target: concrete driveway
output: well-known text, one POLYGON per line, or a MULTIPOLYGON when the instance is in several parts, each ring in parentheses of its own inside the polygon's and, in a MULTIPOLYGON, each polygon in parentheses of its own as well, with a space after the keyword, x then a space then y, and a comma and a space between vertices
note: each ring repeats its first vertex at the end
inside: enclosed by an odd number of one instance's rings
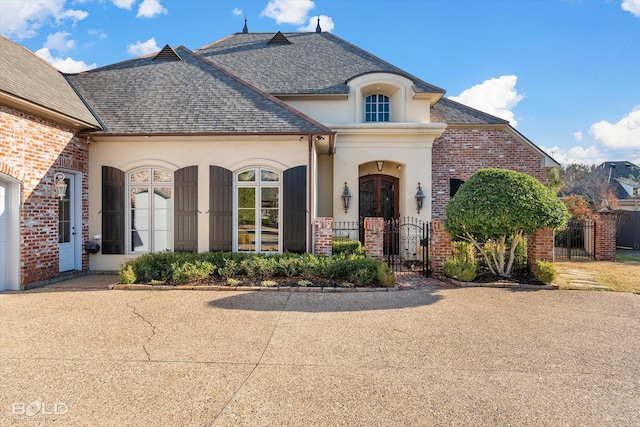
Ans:
POLYGON ((103 289, 114 278, 96 276, 76 279, 70 283, 25 292, 0 294, 0 425, 129 426, 239 426, 436 425, 619 426, 640 425, 640 297, 632 294, 572 291, 519 291, 485 288, 448 289, 435 287, 408 291, 363 293, 218 292, 214 291, 123 291, 103 289))

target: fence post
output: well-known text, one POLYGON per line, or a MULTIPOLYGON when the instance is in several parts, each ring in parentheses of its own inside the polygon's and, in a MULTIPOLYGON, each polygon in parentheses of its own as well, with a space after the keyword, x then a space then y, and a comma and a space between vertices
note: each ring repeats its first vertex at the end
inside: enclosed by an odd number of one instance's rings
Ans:
POLYGON ((615 261, 616 249, 616 233, 617 213, 610 211, 603 211, 593 214, 592 217, 596 225, 595 234, 596 234, 595 253, 595 259, 601 261, 615 261))
POLYGON ((437 277, 442 277, 444 274, 444 266, 446 259, 452 256, 452 237, 445 231, 443 219, 432 219, 431 232, 432 255, 430 258, 433 275, 437 277))
POLYGON ((384 260, 384 219, 379 217, 375 218, 368 217, 364 219, 364 241, 366 255, 369 257, 380 260, 384 260))
POLYGON ((527 247, 528 263, 530 271, 535 271, 537 260, 541 260, 553 262, 554 260, 554 230, 550 228, 538 229, 532 234, 527 236, 527 247))
POLYGON ((314 254, 321 255, 331 256, 332 254, 333 223, 333 217, 316 217, 314 225, 314 254))

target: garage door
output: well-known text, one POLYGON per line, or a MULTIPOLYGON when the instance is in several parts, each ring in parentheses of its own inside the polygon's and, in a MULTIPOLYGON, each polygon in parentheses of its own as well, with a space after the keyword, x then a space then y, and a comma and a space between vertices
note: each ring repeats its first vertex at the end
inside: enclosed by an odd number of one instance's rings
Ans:
POLYGON ((0 291, 8 289, 8 261, 9 229, 9 187, 7 183, 0 181, 0 291))

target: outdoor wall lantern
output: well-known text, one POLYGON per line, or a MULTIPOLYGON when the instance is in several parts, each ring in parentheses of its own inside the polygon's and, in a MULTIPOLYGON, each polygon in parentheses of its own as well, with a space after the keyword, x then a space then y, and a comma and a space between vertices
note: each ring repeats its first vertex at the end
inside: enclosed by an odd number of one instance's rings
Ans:
POLYGON ((384 165, 384 161, 376 161, 377 170, 380 172, 382 172, 384 165))
POLYGON ((343 191, 341 196, 343 207, 345 214, 349 211, 350 201, 352 197, 348 187, 347 182, 345 182, 343 191))
POLYGON ((423 207, 423 203, 425 198, 425 194, 422 190, 421 185, 422 184, 418 183, 417 190, 415 197, 416 201, 416 205, 417 213, 419 214, 423 207))
POLYGON ((62 172, 57 172, 54 178, 54 183, 51 188, 51 195, 60 199, 61 200, 66 196, 67 186, 65 182, 65 176, 62 172))

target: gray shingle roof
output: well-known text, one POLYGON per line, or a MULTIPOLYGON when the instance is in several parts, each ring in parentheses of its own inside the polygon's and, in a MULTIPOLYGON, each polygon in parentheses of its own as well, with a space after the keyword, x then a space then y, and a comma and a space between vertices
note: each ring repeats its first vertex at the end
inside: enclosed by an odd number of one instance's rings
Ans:
POLYGON ((23 100, 76 120, 83 122, 88 125, 98 126, 98 123, 86 106, 69 85, 62 74, 46 62, 27 49, 15 43, 4 37, 0 36, 0 91, 23 100))
POLYGON ((174 50, 182 60, 172 61, 155 61, 153 56, 135 59, 67 77, 89 104, 105 126, 107 134, 188 134, 213 133, 328 133, 329 129, 287 106, 275 98, 251 86, 194 54, 183 46, 174 50))
POLYGON ((433 107, 431 113, 431 121, 445 123, 452 125, 469 125, 492 124, 508 124, 508 121, 488 114, 464 105, 446 98, 441 98, 433 107))
POLYGON ((274 33, 237 33, 196 50, 195 52, 209 59, 238 76, 272 94, 348 94, 347 81, 362 74, 373 72, 388 72, 402 75, 414 82, 414 90, 419 93, 445 93, 443 89, 429 84, 330 33, 283 33, 292 44, 266 44, 274 37, 274 33))

